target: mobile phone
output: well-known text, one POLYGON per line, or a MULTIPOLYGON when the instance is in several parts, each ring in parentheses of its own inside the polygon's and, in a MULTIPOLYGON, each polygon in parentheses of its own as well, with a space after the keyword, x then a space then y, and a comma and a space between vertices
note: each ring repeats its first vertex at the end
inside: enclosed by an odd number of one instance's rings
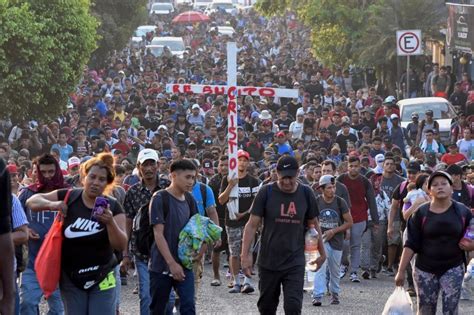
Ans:
POLYGON ((92 216, 95 217, 104 213, 104 212, 107 208, 109 204, 109 202, 107 198, 99 196, 100 197, 96 197, 94 206, 92 212, 92 216))

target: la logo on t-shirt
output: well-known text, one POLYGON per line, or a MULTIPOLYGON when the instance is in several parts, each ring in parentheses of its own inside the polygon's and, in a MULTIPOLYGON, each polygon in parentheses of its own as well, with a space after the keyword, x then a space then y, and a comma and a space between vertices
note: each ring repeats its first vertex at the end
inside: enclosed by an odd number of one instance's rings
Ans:
POLYGON ((292 201, 288 204, 287 208, 285 203, 281 203, 280 210, 280 218, 275 218, 275 222, 285 223, 300 224, 302 220, 296 219, 292 219, 297 215, 297 211, 295 203, 292 201))

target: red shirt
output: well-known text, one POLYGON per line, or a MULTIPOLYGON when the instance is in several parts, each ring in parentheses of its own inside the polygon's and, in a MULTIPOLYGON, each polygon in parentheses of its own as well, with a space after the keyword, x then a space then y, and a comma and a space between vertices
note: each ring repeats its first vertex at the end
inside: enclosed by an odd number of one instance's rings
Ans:
POLYGON ((342 182, 347 188, 352 206, 350 210, 354 223, 364 222, 368 220, 368 203, 365 197, 366 195, 365 186, 362 179, 358 178, 362 175, 360 175, 355 179, 351 179, 348 175, 343 177, 342 182))
POLYGON ((463 154, 459 153, 453 155, 449 153, 445 153, 440 160, 448 165, 449 165, 466 160, 466 158, 463 154))

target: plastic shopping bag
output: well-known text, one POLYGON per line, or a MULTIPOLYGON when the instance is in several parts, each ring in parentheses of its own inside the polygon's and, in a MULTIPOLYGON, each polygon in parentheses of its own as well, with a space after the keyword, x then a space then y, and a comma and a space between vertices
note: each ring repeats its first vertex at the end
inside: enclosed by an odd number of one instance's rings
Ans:
MULTIPOLYGON (((44 295, 47 300, 58 287, 61 274, 61 260, 63 236, 62 232, 63 222, 63 216, 60 211, 56 216, 54 221, 43 242, 36 258, 34 266, 39 285, 44 294, 44 295)), ((66 205, 71 190, 68 190, 64 199, 66 205)))
POLYGON ((394 291, 388 299, 385 305, 382 315, 413 315, 412 302, 410 297, 403 287, 396 287, 394 291))
POLYGON ((461 299, 464 300, 474 300, 474 257, 470 262, 467 267, 466 273, 465 273, 462 285, 461 295, 461 299))

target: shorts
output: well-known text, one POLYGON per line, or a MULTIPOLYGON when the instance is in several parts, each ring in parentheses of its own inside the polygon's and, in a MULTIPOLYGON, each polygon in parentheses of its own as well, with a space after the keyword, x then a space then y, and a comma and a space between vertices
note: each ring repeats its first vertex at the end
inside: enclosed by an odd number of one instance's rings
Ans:
POLYGON ((242 242, 244 226, 240 227, 230 227, 226 226, 227 235, 228 243, 230 254, 232 257, 236 257, 240 256, 242 246, 242 242))
POLYGON ((393 234, 392 238, 388 238, 387 241, 388 246, 397 246, 401 244, 401 222, 399 221, 394 221, 393 224, 393 234))
MULTIPOLYGON (((226 230, 226 228, 225 226, 222 230, 221 235, 221 246, 217 247, 218 248, 213 248, 213 252, 215 253, 219 253, 223 251, 229 252, 228 251, 228 242, 226 230)), ((222 219, 222 222, 224 222, 224 219, 222 219)), ((221 219, 218 220, 221 222, 221 219)))

